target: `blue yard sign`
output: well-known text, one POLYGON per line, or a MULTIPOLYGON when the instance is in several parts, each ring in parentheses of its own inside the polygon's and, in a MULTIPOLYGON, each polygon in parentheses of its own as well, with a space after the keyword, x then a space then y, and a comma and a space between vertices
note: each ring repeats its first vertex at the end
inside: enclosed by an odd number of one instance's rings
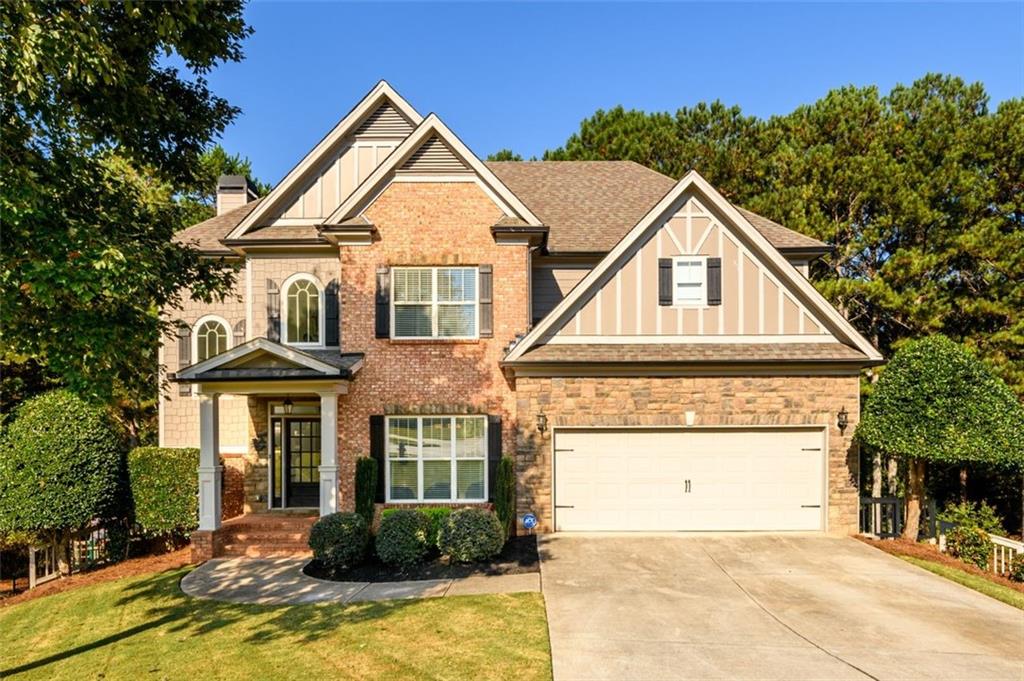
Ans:
POLYGON ((526 513, 522 518, 522 524, 525 529, 529 530, 533 530, 537 526, 538 522, 537 517, 531 513, 526 513))

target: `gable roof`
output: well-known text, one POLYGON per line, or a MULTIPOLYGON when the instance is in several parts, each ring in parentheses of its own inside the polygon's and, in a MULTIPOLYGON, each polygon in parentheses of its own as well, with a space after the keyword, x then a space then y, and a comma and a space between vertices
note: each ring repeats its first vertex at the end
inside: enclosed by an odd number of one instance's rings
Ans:
MULTIPOLYGON (((503 182, 533 210, 550 229, 547 248, 550 253, 591 252, 604 253, 610 251, 628 229, 637 223, 676 183, 674 179, 632 161, 530 161, 526 162, 491 162, 487 164, 503 182)), ((749 211, 737 208, 779 250, 796 249, 821 254, 830 250, 827 245, 749 211)))
POLYGON ((171 380, 175 382, 207 382, 221 380, 299 378, 350 378, 361 368, 363 357, 361 353, 341 353, 336 350, 300 350, 280 344, 265 338, 256 338, 179 371, 171 380), (247 364, 247 360, 266 354, 278 362, 270 362, 267 367, 255 367, 247 364))
POLYGON ((333 213, 323 220, 324 225, 334 225, 356 217, 369 201, 377 195, 390 180, 395 171, 405 168, 408 161, 425 161, 434 164, 442 157, 444 166, 435 170, 452 169, 448 156, 453 155, 483 183, 484 187, 503 208, 531 225, 542 225, 540 219, 497 177, 491 169, 477 158, 472 152, 435 114, 430 113, 417 127, 342 203, 333 213))
POLYGON ((260 198, 225 213, 195 224, 176 233, 173 238, 175 242, 193 246, 203 254, 214 255, 233 255, 233 251, 222 243, 223 239, 247 216, 262 202, 260 198))
POLYGON ((687 192, 699 194, 702 201, 720 211, 750 243, 751 250, 767 264, 773 266, 778 279, 791 290, 801 294, 811 310, 829 327, 840 340, 858 349, 871 361, 881 360, 881 354, 791 265, 763 234, 696 171, 690 171, 664 196, 647 213, 569 293, 547 316, 513 347, 505 359, 506 363, 516 361, 532 348, 544 342, 568 321, 574 306, 581 300, 585 301, 600 286, 606 273, 620 267, 631 254, 629 249, 653 227, 668 216, 687 192))
POLYGON ((326 156, 349 134, 365 124, 384 121, 400 134, 404 133, 405 126, 395 125, 395 114, 414 125, 420 124, 422 119, 419 113, 406 102, 386 81, 382 80, 348 113, 344 116, 324 138, 300 161, 264 199, 256 209, 252 210, 232 229, 227 238, 236 240, 277 209, 281 208, 294 191, 302 187, 309 174, 316 171, 321 160, 326 156), (387 107, 384 113, 377 112, 382 107, 387 107))

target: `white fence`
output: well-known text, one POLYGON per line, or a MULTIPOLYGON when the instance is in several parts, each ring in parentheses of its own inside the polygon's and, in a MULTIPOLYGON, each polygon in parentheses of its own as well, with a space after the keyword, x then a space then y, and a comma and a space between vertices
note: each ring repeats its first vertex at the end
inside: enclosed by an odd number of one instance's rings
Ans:
MULTIPOLYGON (((1024 542, 1017 541, 989 533, 988 536, 993 546, 991 565, 992 572, 1001 575, 1007 575, 1016 556, 1024 553, 1024 542)), ((945 531, 939 534, 938 546, 940 551, 944 553, 947 551, 947 545, 945 531)))

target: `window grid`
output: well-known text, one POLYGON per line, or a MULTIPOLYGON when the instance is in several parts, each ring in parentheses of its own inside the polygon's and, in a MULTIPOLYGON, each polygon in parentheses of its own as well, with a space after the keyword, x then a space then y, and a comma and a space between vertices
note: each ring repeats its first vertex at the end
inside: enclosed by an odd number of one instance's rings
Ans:
POLYGON ((391 336, 395 338, 416 339, 473 339, 478 337, 478 270, 474 268, 457 268, 435 267, 425 268, 401 267, 392 269, 392 295, 391 336), (414 312, 417 308, 429 315, 429 320, 411 318, 399 322, 398 315, 402 312, 414 312), (430 327, 428 334, 425 324, 428 320, 430 327))
POLYGON ((678 256, 673 259, 673 304, 681 306, 705 306, 707 293, 706 286, 706 256, 678 256))
POLYGON ((387 502, 394 503, 485 501, 487 497, 486 464, 487 450, 487 431, 486 416, 429 416, 425 417, 388 417, 386 424, 386 480, 387 502), (427 456, 424 451, 424 436, 428 425, 432 428, 442 424, 440 430, 447 433, 447 454, 443 456, 427 456), (409 495, 406 484, 404 492, 396 495, 396 481, 408 483, 412 468, 409 464, 415 464, 415 492, 409 495), (424 471, 429 467, 434 474, 443 470, 441 462, 447 462, 446 482, 439 480, 427 488, 425 484, 433 478, 424 471), (411 438, 410 426, 415 428, 415 452, 410 456, 408 450, 411 438), (459 440, 460 425, 469 436, 459 440), (474 439, 478 443, 474 451, 467 451, 474 439), (431 489, 448 491, 445 495, 431 493, 431 489), (479 496, 468 494, 474 488, 479 490, 479 496), (393 464, 398 464, 400 469, 397 475, 393 464))

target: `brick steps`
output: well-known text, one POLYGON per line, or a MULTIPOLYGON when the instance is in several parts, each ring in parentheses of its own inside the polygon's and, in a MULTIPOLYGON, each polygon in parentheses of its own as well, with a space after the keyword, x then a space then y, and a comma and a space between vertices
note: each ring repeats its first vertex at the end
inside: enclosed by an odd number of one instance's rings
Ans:
POLYGON ((310 529, 317 518, 309 515, 271 514, 255 514, 232 519, 224 523, 218 534, 216 556, 221 557, 241 557, 264 558, 310 556, 311 552, 308 546, 308 540, 310 529))

